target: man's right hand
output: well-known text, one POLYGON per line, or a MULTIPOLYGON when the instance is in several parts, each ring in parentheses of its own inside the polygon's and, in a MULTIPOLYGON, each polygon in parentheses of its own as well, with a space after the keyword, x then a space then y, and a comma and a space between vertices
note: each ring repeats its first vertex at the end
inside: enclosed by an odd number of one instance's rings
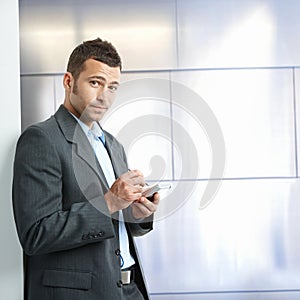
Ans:
POLYGON ((104 196, 105 201, 107 202, 108 208, 111 214, 117 211, 124 209, 130 205, 135 201, 139 200, 142 195, 142 188, 145 184, 144 177, 142 172, 138 170, 133 170, 125 173, 120 176, 113 184, 108 192, 104 196))

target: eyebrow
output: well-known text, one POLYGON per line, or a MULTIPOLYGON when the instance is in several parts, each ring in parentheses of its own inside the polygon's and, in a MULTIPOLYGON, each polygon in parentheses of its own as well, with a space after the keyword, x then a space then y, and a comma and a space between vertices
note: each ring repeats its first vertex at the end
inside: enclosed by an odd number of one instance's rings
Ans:
MULTIPOLYGON (((98 79, 106 82, 106 79, 104 77, 95 75, 96 76, 91 76, 87 78, 91 79, 98 79)), ((114 84, 118 85, 121 84, 117 81, 113 81, 108 84, 114 84)))

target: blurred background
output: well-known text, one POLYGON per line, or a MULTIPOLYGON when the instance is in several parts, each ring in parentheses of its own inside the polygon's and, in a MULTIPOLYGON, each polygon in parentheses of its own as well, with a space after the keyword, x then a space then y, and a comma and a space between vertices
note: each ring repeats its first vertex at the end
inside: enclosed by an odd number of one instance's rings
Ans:
MULTIPOLYGON (((173 189, 162 194, 162 205, 156 216, 155 231, 137 240, 151 299, 205 300, 300 299, 300 234, 298 229, 300 220, 299 150, 300 60, 300 2, 295 0, 142 0, 117 1, 77 0, 19 0, 19 21, 21 100, 21 131, 31 124, 45 119, 54 113, 64 99, 62 79, 70 52, 82 41, 99 37, 115 45, 123 60, 123 83, 113 107, 101 124, 125 145, 130 167, 141 169, 149 182, 161 180, 171 182, 173 189)), ((21 285, 21 249, 17 243, 11 218, 6 217, 9 229, 13 234, 4 256, 9 258, 0 270, 0 277, 6 277, 6 292, 12 295, 9 299, 21 299, 10 290, 11 285, 21 285)))

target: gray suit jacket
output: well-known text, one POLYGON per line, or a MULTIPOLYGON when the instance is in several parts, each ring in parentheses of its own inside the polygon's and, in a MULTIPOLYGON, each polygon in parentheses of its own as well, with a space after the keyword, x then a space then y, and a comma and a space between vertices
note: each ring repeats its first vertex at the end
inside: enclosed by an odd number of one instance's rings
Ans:
MULTIPOLYGON (((62 105, 54 116, 41 123, 33 125, 26 129, 18 141, 14 166, 13 193, 13 205, 17 230, 24 254, 25 299, 32 300, 79 300, 122 299, 118 231, 118 221, 111 219, 103 194, 109 189, 101 168, 83 131, 76 121, 62 105)), ((132 222, 131 210, 129 208, 124 211, 131 249, 137 263, 137 269, 136 280, 146 300, 148 297, 134 243, 132 236, 142 235, 152 230, 152 218, 148 218, 145 223, 139 224, 132 222)), ((127 171, 126 157, 122 146, 113 136, 105 131, 107 148, 117 177, 127 171)))

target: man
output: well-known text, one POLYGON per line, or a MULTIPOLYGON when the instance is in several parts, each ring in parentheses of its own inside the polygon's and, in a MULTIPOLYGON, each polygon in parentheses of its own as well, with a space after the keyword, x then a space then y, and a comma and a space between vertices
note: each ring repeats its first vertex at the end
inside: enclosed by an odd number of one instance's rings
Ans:
POLYGON ((150 200, 142 196, 142 188, 145 184, 143 175, 139 170, 128 171, 127 163, 123 148, 115 138, 100 127, 99 122, 112 104, 120 82, 121 60, 115 48, 109 43, 98 39, 84 42, 74 49, 69 59, 67 70, 63 79, 65 94, 64 103, 52 117, 45 121, 31 126, 24 131, 18 142, 15 158, 13 188, 13 200, 15 219, 19 238, 24 251, 25 299, 32 300, 85 300, 148 299, 147 291, 132 236, 142 235, 152 230, 153 215, 159 202, 159 193, 154 194, 150 200))

